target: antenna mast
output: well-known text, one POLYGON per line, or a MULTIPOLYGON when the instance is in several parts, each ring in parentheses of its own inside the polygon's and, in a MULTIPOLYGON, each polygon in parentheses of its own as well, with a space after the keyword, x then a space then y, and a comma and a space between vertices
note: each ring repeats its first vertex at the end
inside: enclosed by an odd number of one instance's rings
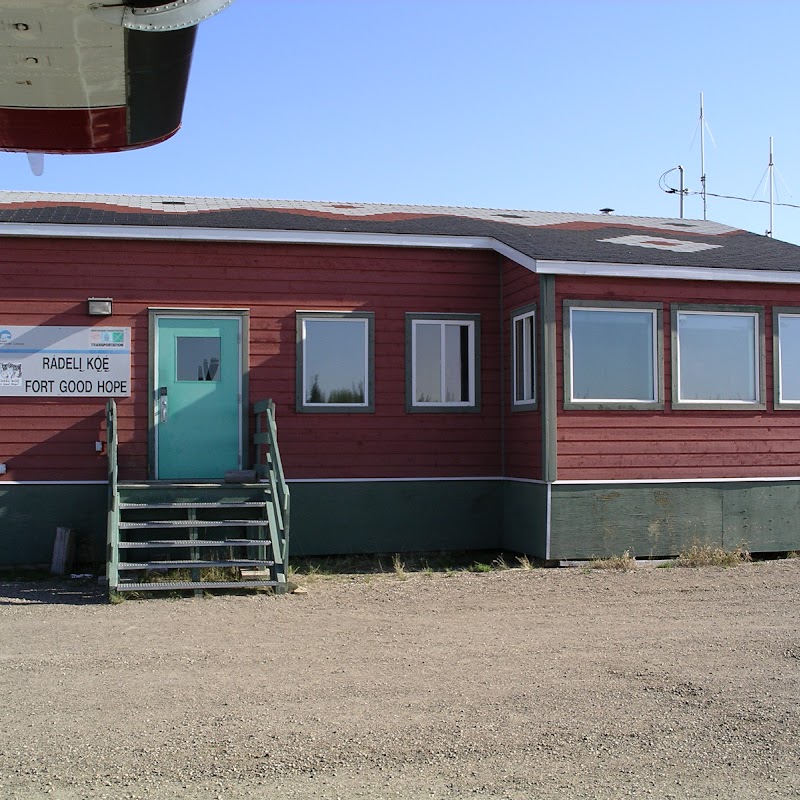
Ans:
POLYGON ((769 192, 769 229, 766 234, 771 238, 773 237, 773 210, 774 206, 773 199, 774 172, 773 153, 773 137, 769 137, 769 159, 768 170, 769 192))
POLYGON ((701 91, 700 96, 700 142, 701 164, 701 180, 703 207, 703 219, 707 220, 707 193, 705 167, 705 150, 704 135, 705 127, 703 94, 701 91))

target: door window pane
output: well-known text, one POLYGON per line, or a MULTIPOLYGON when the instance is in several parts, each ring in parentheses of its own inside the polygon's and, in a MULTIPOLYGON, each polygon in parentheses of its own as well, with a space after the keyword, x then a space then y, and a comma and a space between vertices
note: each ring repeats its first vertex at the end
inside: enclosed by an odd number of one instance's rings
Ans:
POLYGON ((757 314, 678 312, 679 401, 758 402, 757 336, 757 314))
POLYGON ((220 381, 221 338, 217 337, 187 337, 177 336, 176 341, 176 380, 181 381, 220 381))
POLYGON ((657 399, 654 339, 656 312, 644 310, 593 309, 571 308, 570 328, 571 334, 572 400, 653 402, 657 399))
POLYGON ((305 405, 355 405, 362 406, 367 404, 367 366, 368 324, 366 319, 314 319, 303 319, 303 396, 305 405))

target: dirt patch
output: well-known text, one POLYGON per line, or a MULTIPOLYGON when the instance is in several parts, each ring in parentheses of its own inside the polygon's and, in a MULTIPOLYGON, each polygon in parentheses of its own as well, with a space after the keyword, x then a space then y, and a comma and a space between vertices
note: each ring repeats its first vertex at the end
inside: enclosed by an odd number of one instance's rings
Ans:
POLYGON ((394 574, 304 579, 307 595, 132 601, 106 606, 89 586, 67 591, 41 584, 0 583, 0 796, 7 798, 226 798, 514 798, 735 798, 796 797, 800 794, 800 623, 800 559, 746 564, 732 569, 540 570, 394 574))

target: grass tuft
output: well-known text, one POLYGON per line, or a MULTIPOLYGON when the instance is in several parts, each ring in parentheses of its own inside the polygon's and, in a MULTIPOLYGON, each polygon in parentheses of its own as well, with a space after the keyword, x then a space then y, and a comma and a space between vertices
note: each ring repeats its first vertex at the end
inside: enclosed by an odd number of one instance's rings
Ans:
POLYGON ((399 554, 394 554, 392 560, 392 564, 393 570, 396 576, 401 580, 406 580, 408 576, 405 569, 405 563, 401 559, 399 554))
POLYGON ((519 566, 519 568, 525 571, 531 571, 536 567, 531 561, 528 556, 523 554, 516 557, 516 560, 519 566))
POLYGON ((725 567, 736 566, 751 561, 751 554, 747 549, 741 546, 729 551, 722 548, 717 548, 709 546, 703 546, 695 544, 688 550, 679 554, 675 562, 675 566, 688 567, 721 566, 725 567))
POLYGON ((586 567, 592 569, 627 571, 635 569, 637 564, 635 559, 627 549, 624 553, 618 556, 613 556, 605 558, 594 558, 586 567))

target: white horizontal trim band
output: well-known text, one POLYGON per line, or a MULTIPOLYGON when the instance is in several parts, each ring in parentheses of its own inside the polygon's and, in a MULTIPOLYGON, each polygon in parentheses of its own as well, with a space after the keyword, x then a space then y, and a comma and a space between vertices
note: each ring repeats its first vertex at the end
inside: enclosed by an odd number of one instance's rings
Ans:
MULTIPOLYGON (((612 484, 616 485, 629 484, 673 484, 696 483, 728 483, 735 482, 750 483, 783 482, 800 482, 800 476, 760 477, 695 478, 656 479, 567 480, 557 480, 549 484, 544 480, 513 477, 488 476, 484 477, 440 477, 348 478, 287 479, 287 483, 365 483, 388 482, 442 482, 465 481, 502 481, 559 486, 566 485, 600 486, 612 484)), ((0 480, 0 487, 12 485, 107 485, 107 481, 97 480, 80 480, 22 481, 0 480)))
POLYGON ((795 482, 800 481, 800 476, 782 476, 780 477, 734 477, 712 478, 685 478, 663 479, 616 479, 604 480, 600 479, 586 480, 555 480, 552 485, 592 485, 596 486, 630 484, 662 484, 705 483, 725 483, 740 482, 745 483, 768 482, 795 482))
POLYGON ((86 480, 58 481, 60 480, 26 481, 0 480, 0 488, 9 485, 104 485, 108 485, 108 481, 96 480, 86 480))
POLYGON ((387 482, 443 482, 466 481, 501 481, 510 479, 497 476, 487 476, 485 477, 409 477, 363 478, 359 477, 353 478, 330 478, 308 479, 298 479, 286 478, 287 482, 291 484, 296 483, 364 483, 387 482))

